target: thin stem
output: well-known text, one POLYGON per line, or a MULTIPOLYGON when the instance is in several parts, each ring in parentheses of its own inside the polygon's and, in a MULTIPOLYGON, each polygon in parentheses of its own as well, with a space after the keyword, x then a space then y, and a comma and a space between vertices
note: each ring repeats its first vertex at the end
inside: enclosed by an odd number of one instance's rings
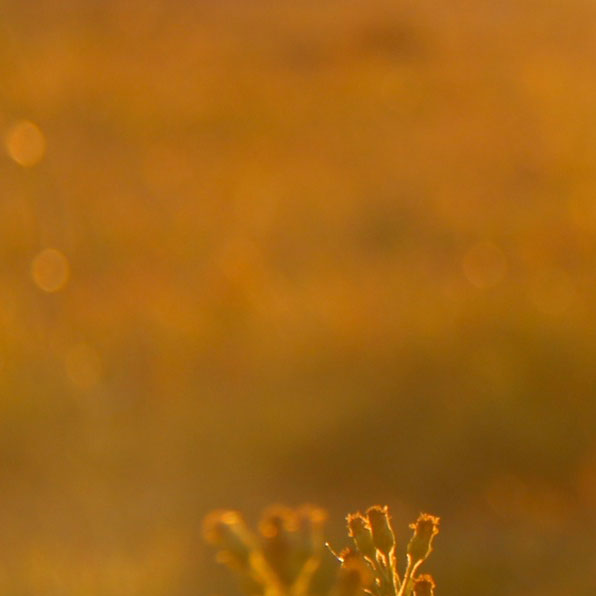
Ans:
POLYGON ((391 590, 393 595, 397 596, 400 585, 399 575, 397 569, 395 553, 395 547, 393 547, 390 552, 388 556, 389 579, 391 590))
POLYGON ((423 561, 421 559, 414 564, 412 557, 408 554, 408 564, 406 569, 401 587, 398 593, 398 596, 410 596, 411 590, 412 579, 416 571, 419 567, 423 561))
POLYGON ((383 596, 397 596, 397 588, 395 582, 395 569, 394 560, 391 554, 388 558, 385 554, 378 552, 376 560, 374 561, 378 574, 382 581, 381 589, 383 596))

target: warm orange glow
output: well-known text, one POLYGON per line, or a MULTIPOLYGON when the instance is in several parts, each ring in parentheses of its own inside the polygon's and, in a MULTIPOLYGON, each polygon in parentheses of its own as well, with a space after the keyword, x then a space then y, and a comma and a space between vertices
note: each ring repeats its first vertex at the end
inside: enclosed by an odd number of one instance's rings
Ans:
POLYGON ((84 389, 89 389, 96 385, 100 379, 102 370, 101 361, 97 351, 87 344, 78 344, 71 347, 67 352, 65 358, 65 364, 66 372, 70 381, 77 387, 84 389))
POLYGON ((10 128, 5 137, 6 150, 11 158, 20 165, 24 167, 30 167, 35 165, 43 158, 46 148, 46 143, 44 135, 37 125, 29 121, 24 120, 17 123, 10 128))
POLYGON ((473 246, 465 255, 462 262, 463 271, 466 277, 471 284, 479 288, 489 288, 494 286, 501 282, 505 276, 507 271, 507 262, 504 253, 494 244, 487 242, 483 242, 473 246))
POLYGON ((438 540, 454 544, 436 552, 437 596, 478 593, 481 574, 488 574, 494 594, 592 595, 594 575, 577 573, 593 559, 596 516, 596 1, 562 0, 556 2, 400 0, 13 0, 1 3, 0 72, 0 594, 53 596, 234 596, 234 584, 222 585, 198 543, 197 524, 211 508, 246 511, 251 528, 263 505, 316 503, 334 520, 370 502, 388 503, 398 528, 415 518, 420 509, 438 513, 446 525, 438 540))
POLYGON ((63 288, 68 280, 70 272, 69 264, 64 254, 55 249, 48 248, 43 250, 34 258, 31 268, 31 274, 36 285, 45 292, 55 292, 63 288))
POLYGON ((531 282, 530 296, 537 309, 546 314, 556 315, 561 314, 572 308, 578 297, 577 292, 572 279, 564 270, 551 269, 543 272, 539 272, 531 282))

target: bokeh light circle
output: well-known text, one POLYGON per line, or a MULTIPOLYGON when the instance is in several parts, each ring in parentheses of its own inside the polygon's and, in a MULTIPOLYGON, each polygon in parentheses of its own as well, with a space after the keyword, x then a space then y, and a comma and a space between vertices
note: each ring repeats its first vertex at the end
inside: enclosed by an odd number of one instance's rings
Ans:
POLYGON ((39 252, 33 260, 31 267, 31 274, 34 282, 41 290, 51 293, 62 289, 66 284, 69 278, 70 272, 69 262, 62 252, 52 248, 48 248, 39 252))
POLYGON ((470 284, 478 288, 490 288, 500 283, 507 273, 507 260, 502 250, 494 244, 490 242, 480 242, 470 248, 463 258, 462 263, 462 267, 464 275, 470 284))
POLYGON ((37 125, 27 120, 24 120, 17 123, 10 128, 5 138, 5 147, 8 154, 15 162, 24 167, 30 167, 35 165, 43 158, 46 148, 46 143, 45 136, 37 125))

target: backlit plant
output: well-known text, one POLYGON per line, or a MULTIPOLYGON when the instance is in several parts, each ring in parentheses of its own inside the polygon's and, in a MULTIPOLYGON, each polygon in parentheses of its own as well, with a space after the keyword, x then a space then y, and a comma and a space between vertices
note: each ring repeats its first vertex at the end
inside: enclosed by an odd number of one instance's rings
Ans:
POLYGON ((241 587, 247 596, 391 596, 433 596, 435 585, 431 575, 419 574, 420 567, 430 554, 434 538, 438 532, 439 518, 428 514, 421 514, 411 526, 413 533, 406 550, 406 565, 402 576, 398 570, 395 535, 387 507, 373 506, 363 514, 359 512, 347 516, 348 533, 354 543, 337 554, 324 542, 323 531, 326 515, 322 509, 309 506, 293 509, 277 506, 269 509, 264 513, 256 533, 250 530, 241 515, 234 511, 215 511, 205 519, 205 538, 218 549, 218 560, 229 566, 237 575, 241 587))

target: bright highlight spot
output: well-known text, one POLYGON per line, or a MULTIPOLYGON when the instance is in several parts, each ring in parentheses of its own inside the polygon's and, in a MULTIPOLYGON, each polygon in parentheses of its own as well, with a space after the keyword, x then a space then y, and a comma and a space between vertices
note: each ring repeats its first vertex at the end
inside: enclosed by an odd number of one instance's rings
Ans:
POLYGON ((10 129, 6 135, 5 140, 6 151, 11 158, 20 165, 24 167, 30 167, 38 163, 45 154, 46 144, 44 135, 37 125, 29 121, 21 121, 16 124, 10 129))
POLYGON ((489 242, 481 242, 470 249, 463 258, 462 267, 465 276, 472 285, 478 288, 487 288, 495 286, 505 277, 507 270, 507 264, 505 255, 497 246, 489 242))
POLYGON ((96 350, 86 344, 77 344, 69 349, 65 357, 65 367, 67 375, 72 384, 81 389, 89 389, 97 384, 100 379, 102 367, 100 358, 96 350))
POLYGON ((31 272, 32 277, 37 286, 44 291, 49 292, 55 292, 64 287, 68 280, 70 271, 69 263, 65 256, 59 251, 55 249, 49 248, 41 251, 34 259, 32 263, 31 272))

